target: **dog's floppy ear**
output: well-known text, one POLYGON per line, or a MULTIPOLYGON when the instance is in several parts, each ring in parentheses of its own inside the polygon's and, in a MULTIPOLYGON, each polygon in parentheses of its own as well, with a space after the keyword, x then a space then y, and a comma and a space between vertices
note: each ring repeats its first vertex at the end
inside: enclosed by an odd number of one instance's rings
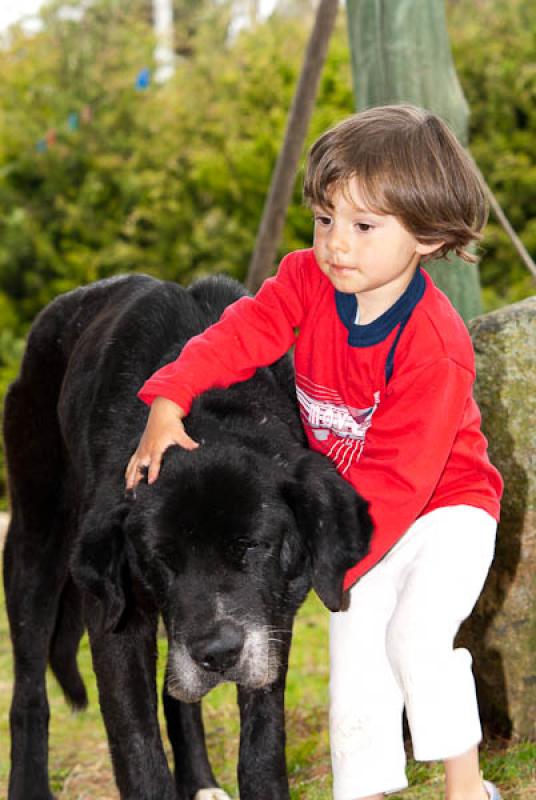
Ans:
POLYGON ((73 577, 78 586, 98 599, 101 607, 101 628, 107 633, 115 631, 119 628, 126 606, 126 595, 128 591, 129 569, 124 524, 130 509, 130 502, 126 500, 111 507, 105 503, 94 505, 86 515, 82 523, 79 536, 71 559, 70 567, 73 577))
POLYGON ((284 494, 295 515, 299 529, 307 548, 311 564, 313 587, 324 604, 332 611, 340 611, 343 605, 343 584, 345 573, 367 554, 373 526, 368 511, 368 503, 337 472, 335 468, 327 458, 316 453, 309 453, 298 462, 294 480, 286 485, 284 494))

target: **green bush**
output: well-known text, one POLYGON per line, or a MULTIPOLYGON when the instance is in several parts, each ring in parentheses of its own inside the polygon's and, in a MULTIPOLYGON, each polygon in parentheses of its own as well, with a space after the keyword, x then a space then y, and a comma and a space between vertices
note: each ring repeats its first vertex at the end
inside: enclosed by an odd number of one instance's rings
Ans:
MULTIPOLYGON (((448 4, 449 12, 450 34, 457 71, 471 110, 470 131, 471 150, 489 185, 516 231, 531 254, 536 259, 536 139, 536 69, 534 59, 536 44, 536 6, 523 0, 483 0, 477 4, 470 0, 453 0, 448 4)), ((521 260, 503 229, 492 215, 485 232, 480 270, 484 304, 488 310, 520 300, 536 292, 534 280, 521 260)))

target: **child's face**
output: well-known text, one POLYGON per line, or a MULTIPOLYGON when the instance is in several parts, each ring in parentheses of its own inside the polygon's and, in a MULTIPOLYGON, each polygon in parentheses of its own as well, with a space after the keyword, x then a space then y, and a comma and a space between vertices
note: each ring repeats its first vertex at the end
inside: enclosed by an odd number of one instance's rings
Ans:
POLYGON ((351 179, 347 187, 347 191, 335 190, 332 196, 333 209, 313 208, 315 218, 314 241, 314 253, 320 268, 338 291, 355 294, 359 301, 373 300, 376 307, 384 306, 388 308, 404 291, 411 280, 422 255, 429 254, 439 247, 442 243, 424 245, 402 226, 397 217, 369 211, 361 199, 357 179, 351 179))

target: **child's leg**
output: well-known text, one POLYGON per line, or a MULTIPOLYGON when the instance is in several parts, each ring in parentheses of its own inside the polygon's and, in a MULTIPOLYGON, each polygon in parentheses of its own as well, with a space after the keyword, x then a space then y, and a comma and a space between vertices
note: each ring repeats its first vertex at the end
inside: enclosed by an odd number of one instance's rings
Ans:
POLYGON ((445 760, 446 798, 450 800, 469 800, 473 798, 477 800, 489 800, 488 794, 483 785, 480 773, 479 763, 478 746, 476 745, 467 752, 453 758, 445 760))
POLYGON ((347 611, 332 614, 330 618, 330 740, 333 770, 333 795, 335 800, 349 800, 375 796, 407 786, 402 727, 403 696, 390 667, 385 644, 387 626, 396 605, 396 593, 391 574, 380 564, 364 577, 352 588, 350 606, 347 611))
POLYGON ((453 649, 453 641, 461 623, 470 613, 482 589, 494 552, 496 522, 480 509, 467 506, 455 506, 436 510, 417 521, 397 547, 393 557, 406 559, 407 566, 396 609, 388 626, 387 647, 392 667, 403 690, 415 757, 419 760, 445 760, 448 797, 469 799, 483 796, 475 751, 482 737, 470 655, 465 649, 453 649), (468 791, 468 784, 474 784, 475 789, 468 791))

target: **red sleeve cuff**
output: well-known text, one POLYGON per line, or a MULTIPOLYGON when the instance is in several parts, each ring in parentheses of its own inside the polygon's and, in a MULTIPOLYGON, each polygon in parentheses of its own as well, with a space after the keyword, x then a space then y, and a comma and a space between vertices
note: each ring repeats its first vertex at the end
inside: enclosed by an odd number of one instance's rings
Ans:
POLYGON ((171 387, 168 382, 161 382, 157 380, 149 379, 142 387, 137 394, 138 398, 150 406, 156 397, 165 397, 180 406, 185 416, 190 412, 193 400, 192 396, 187 392, 181 391, 184 387, 171 387))

